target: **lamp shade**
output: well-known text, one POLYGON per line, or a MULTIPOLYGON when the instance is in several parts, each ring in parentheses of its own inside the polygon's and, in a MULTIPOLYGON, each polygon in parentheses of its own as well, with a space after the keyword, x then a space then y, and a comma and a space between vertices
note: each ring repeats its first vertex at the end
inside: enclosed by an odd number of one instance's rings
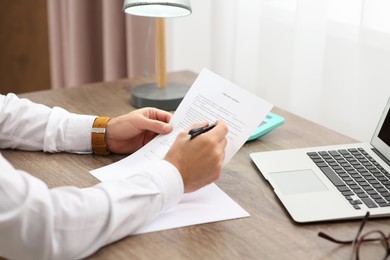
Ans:
POLYGON ((124 0, 124 4, 123 9, 126 13, 134 15, 150 17, 160 17, 164 18, 179 17, 188 15, 192 13, 190 2, 189 0, 173 0, 169 1, 159 0, 150 1, 134 0, 124 0))

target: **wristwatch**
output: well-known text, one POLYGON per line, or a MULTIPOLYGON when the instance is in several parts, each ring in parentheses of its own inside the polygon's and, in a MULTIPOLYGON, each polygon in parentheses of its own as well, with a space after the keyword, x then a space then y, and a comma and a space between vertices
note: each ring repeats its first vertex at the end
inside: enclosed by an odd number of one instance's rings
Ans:
POLYGON ((108 121, 112 118, 109 117, 97 117, 94 122, 93 124, 91 138, 92 145, 92 149, 95 154, 108 154, 111 152, 110 151, 106 142, 106 130, 108 121))

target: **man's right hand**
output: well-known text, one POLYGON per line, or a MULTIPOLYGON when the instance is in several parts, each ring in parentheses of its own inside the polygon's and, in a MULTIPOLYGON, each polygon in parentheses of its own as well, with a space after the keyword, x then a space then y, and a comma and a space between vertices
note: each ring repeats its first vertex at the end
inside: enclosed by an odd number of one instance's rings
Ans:
MULTIPOLYGON (((215 181, 220 177, 222 165, 225 155, 225 148, 227 144, 227 137, 228 129, 225 123, 221 121, 217 121, 215 127, 209 131, 198 136, 190 140, 188 133, 190 129, 182 132, 178 135, 176 140, 164 158, 178 169, 182 177, 184 185, 184 192, 186 193, 195 191, 200 188, 215 181)), ((195 125, 194 127, 199 127, 199 125, 195 125)))

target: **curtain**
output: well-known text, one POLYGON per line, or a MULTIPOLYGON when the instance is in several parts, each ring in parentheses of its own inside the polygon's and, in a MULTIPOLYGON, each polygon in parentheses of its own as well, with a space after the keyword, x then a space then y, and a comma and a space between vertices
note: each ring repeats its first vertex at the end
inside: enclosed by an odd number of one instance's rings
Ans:
POLYGON ((247 89, 277 106, 361 141, 369 141, 390 94, 390 1, 385 0, 214 0, 192 0, 193 14, 186 20, 175 21, 169 26, 174 30, 173 34, 174 47, 173 67, 168 68, 178 70, 185 65, 198 73, 202 67, 207 67, 240 86, 247 89), (202 28, 202 30, 189 30, 190 26, 202 28), (193 39, 202 39, 201 46, 193 39), (187 40, 184 44, 174 44, 187 40))
POLYGON ((120 78, 144 75, 155 71, 154 52, 154 23, 153 19, 127 15, 122 11, 123 0, 48 0, 49 38, 52 88, 61 88, 93 82, 114 80, 120 78))

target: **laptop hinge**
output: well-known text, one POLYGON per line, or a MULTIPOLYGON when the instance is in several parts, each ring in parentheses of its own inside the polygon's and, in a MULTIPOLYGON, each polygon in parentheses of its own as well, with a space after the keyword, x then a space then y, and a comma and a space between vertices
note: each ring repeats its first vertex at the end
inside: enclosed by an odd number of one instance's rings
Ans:
POLYGON ((373 148, 372 147, 372 151, 376 153, 386 164, 390 166, 390 160, 388 159, 380 153, 377 149, 373 148))

